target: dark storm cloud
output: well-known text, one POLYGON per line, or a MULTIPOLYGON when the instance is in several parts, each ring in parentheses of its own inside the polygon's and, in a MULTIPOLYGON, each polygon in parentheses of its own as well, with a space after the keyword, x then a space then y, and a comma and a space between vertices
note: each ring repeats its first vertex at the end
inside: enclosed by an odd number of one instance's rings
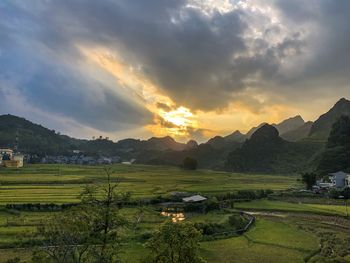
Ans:
POLYGON ((230 102, 241 97, 249 86, 262 91, 273 91, 283 97, 285 93, 314 88, 309 83, 316 80, 323 85, 317 85, 317 89, 327 89, 327 85, 346 85, 350 71, 350 35, 347 28, 350 23, 350 2, 339 0, 302 1, 298 0, 252 1, 261 8, 269 6, 281 15, 279 23, 272 24, 269 15, 247 8, 238 8, 225 12, 220 12, 214 8, 210 15, 199 8, 190 7, 185 0, 172 1, 156 0, 108 0, 104 1, 80 0, 39 1, 1 1, 0 6, 0 80, 10 81, 29 102, 45 110, 72 117, 79 122, 104 130, 118 129, 124 125, 142 125, 149 122, 152 114, 117 92, 117 84, 111 85, 111 81, 99 81, 82 73, 77 62, 83 59, 76 45, 105 47, 123 57, 124 61, 138 69, 177 103, 192 109, 211 110, 225 107, 230 102), (294 65, 285 66, 295 60, 294 65))
MULTIPOLYGON (((131 1, 122 0, 118 1, 61 1, 49 1, 39 7, 40 12, 31 12, 26 14, 33 21, 45 21, 45 24, 37 34, 41 42, 57 52, 74 52, 74 44, 80 42, 106 46, 122 54, 130 64, 140 65, 144 74, 155 83, 178 104, 186 106, 192 109, 212 110, 220 107, 224 107, 234 98, 235 92, 243 91, 246 87, 245 80, 258 74, 270 79, 278 71, 280 58, 283 53, 283 43, 271 48, 262 38, 255 41, 268 47, 247 56, 243 54, 251 51, 247 46, 243 35, 249 27, 247 14, 240 10, 224 13, 215 11, 209 16, 197 9, 186 7, 187 1, 143 1, 139 0, 131 1)), ((300 45, 299 39, 292 35, 285 39, 289 46, 300 45)))
POLYGON ((287 85, 291 85, 295 88, 304 88, 320 90, 329 89, 336 89, 343 86, 348 86, 350 70, 350 36, 349 32, 350 18, 350 2, 341 0, 301 1, 288 1, 278 0, 276 3, 279 9, 292 25, 303 25, 308 26, 310 31, 305 40, 307 43, 308 60, 304 61, 304 66, 302 71, 282 78, 282 81, 287 81, 287 85))
MULTIPOLYGON (((69 38, 60 33, 48 32, 55 29, 49 25, 48 18, 39 16, 36 12, 46 10, 46 6, 36 5, 37 10, 26 10, 27 6, 18 5, 17 9, 9 1, 8 6, 0 5, 6 11, 4 19, 0 19, 1 36, 0 45, 0 88, 2 96, 6 85, 11 85, 11 89, 16 89, 16 94, 22 97, 26 103, 42 111, 67 117, 89 127, 108 132, 116 131, 147 124, 152 119, 152 115, 144 108, 139 106, 133 101, 126 98, 113 91, 118 89, 116 82, 101 82, 77 70, 78 65, 74 65, 79 56, 75 51, 69 38), (58 59, 57 53, 62 54, 63 60, 58 59), (51 57, 50 52, 55 55, 51 57)), ((6 109, 2 109, 2 113, 6 113, 6 109)))

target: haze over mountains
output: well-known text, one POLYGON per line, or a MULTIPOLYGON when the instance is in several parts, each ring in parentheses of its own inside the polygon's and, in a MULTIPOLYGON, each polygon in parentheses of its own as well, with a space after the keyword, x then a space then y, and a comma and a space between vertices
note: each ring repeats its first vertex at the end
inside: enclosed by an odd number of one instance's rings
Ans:
POLYGON ((161 138, 153 137, 147 140, 127 139, 114 142, 107 139, 87 140, 74 139, 58 133, 24 119, 11 115, 0 115, 0 147, 13 147, 17 134, 19 138, 19 150, 25 153, 42 156, 47 155, 71 155, 73 150, 79 150, 88 155, 119 156, 123 160, 136 159, 136 162, 150 164, 162 164, 179 165, 186 156, 196 158, 200 168, 223 169, 248 172, 294 172, 312 161, 322 149, 327 139, 333 124, 343 115, 350 116, 350 101, 343 98, 336 103, 330 110, 322 115, 314 122, 305 122, 301 116, 296 116, 275 124, 263 123, 244 134, 237 130, 226 136, 216 136, 210 139, 206 143, 200 144, 192 140, 186 144, 177 142, 169 136, 161 138))

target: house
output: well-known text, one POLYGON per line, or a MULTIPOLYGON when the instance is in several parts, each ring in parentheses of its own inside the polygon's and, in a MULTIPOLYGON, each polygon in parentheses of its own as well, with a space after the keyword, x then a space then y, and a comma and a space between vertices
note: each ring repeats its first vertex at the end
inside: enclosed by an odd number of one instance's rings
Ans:
POLYGON ((186 197, 182 199, 183 202, 188 203, 194 203, 203 202, 207 200, 208 199, 200 195, 193 195, 195 196, 186 197))
POLYGON ((333 187, 340 188, 347 187, 345 186, 350 186, 350 175, 342 171, 341 171, 334 173, 330 173, 329 176, 330 176, 329 178, 333 187))
POLYGON ((9 167, 13 167, 18 168, 23 167, 23 164, 24 156, 20 154, 16 153, 11 149, 6 148, 2 148, 1 150, 0 148, 0 166, 9 167))
POLYGON ((7 148, 3 148, 1 149, 0 150, 0 165, 3 165, 5 160, 11 160, 13 155, 13 150, 7 148))

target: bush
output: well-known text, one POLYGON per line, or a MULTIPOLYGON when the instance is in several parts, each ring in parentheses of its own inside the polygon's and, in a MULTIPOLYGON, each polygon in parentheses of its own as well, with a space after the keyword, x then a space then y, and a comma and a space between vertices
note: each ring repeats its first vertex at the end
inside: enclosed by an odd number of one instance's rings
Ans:
POLYGON ((342 194, 342 191, 334 188, 332 188, 329 192, 329 197, 332 198, 336 199, 340 197, 339 196, 343 195, 342 194))
POLYGON ((186 170, 196 170, 198 164, 196 159, 188 157, 186 157, 183 161, 183 168, 186 170))
POLYGON ((231 215, 228 220, 229 220, 229 224, 237 229, 242 229, 244 228, 246 224, 245 219, 238 215, 231 215))
POLYGON ((254 191, 246 190, 239 190, 237 194, 240 199, 246 199, 253 200, 257 198, 257 196, 255 192, 254 191))
POLYGON ((205 211, 208 212, 214 210, 219 210, 220 208, 220 204, 216 197, 211 197, 211 198, 207 200, 205 204, 206 204, 206 207, 205 211))
POLYGON ((195 228, 201 231, 203 235, 212 235, 218 233, 223 233, 221 232, 225 231, 225 226, 217 223, 195 223, 195 228))

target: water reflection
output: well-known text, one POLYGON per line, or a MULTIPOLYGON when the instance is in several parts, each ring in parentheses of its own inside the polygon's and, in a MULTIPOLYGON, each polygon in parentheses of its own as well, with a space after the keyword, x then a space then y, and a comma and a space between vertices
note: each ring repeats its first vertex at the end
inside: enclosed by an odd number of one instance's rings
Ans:
POLYGON ((161 214, 162 216, 171 217, 172 222, 176 223, 181 221, 185 220, 185 214, 180 212, 175 213, 171 212, 163 212, 165 211, 161 212, 161 214))

